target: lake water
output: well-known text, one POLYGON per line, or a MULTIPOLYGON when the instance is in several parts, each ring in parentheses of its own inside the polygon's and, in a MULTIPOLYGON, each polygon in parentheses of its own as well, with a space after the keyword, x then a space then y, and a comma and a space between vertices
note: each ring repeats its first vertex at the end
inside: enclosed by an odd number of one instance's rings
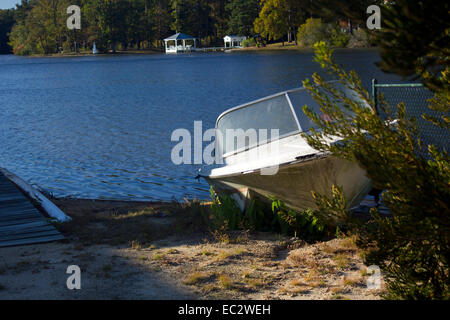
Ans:
MULTIPOLYGON (((140 200, 166 200, 188 198, 208 198, 209 188, 205 182, 194 179, 200 165, 174 165, 171 161, 171 150, 176 143, 170 140, 173 130, 183 128, 193 131, 194 120, 203 120, 203 129, 213 128, 218 115, 228 108, 281 91, 301 86, 301 81, 320 68, 312 60, 312 52, 278 52, 222 53, 167 55, 163 54, 64 58, 26 58, 0 55, 0 166, 8 169, 34 185, 56 196, 68 196, 82 198, 94 198, 140 200)), ((373 77, 383 82, 397 82, 399 78, 381 72, 374 64, 379 58, 375 50, 344 50, 336 52, 336 60, 348 68, 356 69, 367 85, 373 77)))

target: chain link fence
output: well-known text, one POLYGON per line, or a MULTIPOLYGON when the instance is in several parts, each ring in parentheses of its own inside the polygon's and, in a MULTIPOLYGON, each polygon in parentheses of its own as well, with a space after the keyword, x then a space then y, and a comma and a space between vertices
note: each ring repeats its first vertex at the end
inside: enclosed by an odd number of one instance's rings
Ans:
POLYGON ((425 113, 430 116, 441 117, 443 113, 432 110, 428 107, 429 104, 427 100, 433 97, 433 93, 427 89, 421 84, 414 83, 396 84, 381 84, 377 83, 376 79, 372 79, 372 97, 375 105, 380 116, 386 118, 390 115, 393 119, 396 112, 396 107, 399 103, 404 102, 407 117, 410 118, 414 117, 416 120, 419 136, 424 145, 433 144, 441 150, 450 150, 450 142, 448 130, 434 125, 421 116, 425 113), (384 99, 388 106, 389 115, 384 112, 380 106, 381 99, 384 99))

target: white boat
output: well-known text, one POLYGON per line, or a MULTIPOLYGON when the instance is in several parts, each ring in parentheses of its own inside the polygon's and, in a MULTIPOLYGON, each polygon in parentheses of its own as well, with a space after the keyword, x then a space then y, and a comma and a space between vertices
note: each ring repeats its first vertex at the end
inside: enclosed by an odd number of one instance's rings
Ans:
MULTIPOLYGON (((358 205, 371 189, 371 182, 366 176, 365 171, 356 163, 341 159, 313 149, 302 136, 301 132, 308 132, 315 124, 302 112, 302 106, 306 105, 317 113, 321 113, 319 107, 305 88, 298 88, 273 95, 227 110, 218 117, 216 124, 216 140, 215 145, 216 161, 223 159, 222 165, 203 168, 199 174, 220 194, 229 194, 234 198, 242 210, 250 203, 252 198, 269 199, 273 197, 283 201, 288 207, 298 210, 316 207, 311 191, 330 196, 332 185, 341 186, 347 202, 348 209, 358 205), (263 134, 271 131, 276 132, 278 128, 278 135, 263 134), (255 140, 255 130, 258 136, 255 140)), ((346 94, 352 98, 357 99, 356 94, 347 89, 346 94)), ((328 143, 336 143, 341 139, 330 137, 328 143)))

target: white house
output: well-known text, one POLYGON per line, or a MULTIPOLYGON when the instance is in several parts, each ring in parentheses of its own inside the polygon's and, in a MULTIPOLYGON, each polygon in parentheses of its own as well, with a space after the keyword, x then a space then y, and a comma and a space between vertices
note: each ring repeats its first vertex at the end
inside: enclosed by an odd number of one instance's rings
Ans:
POLYGON ((181 33, 177 33, 165 39, 164 38, 165 45, 165 49, 166 53, 188 52, 196 48, 196 38, 192 36, 185 34, 181 33))
POLYGON ((242 41, 246 39, 246 37, 244 36, 230 35, 228 35, 223 38, 224 40, 225 49, 226 48, 232 48, 241 47, 242 45, 242 41))

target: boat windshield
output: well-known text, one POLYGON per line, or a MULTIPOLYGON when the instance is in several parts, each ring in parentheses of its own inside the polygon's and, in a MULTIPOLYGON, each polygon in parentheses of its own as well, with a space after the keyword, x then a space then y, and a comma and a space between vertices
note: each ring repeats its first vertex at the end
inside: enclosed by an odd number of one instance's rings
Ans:
MULTIPOLYGON (((312 121, 311 121, 303 111, 303 106, 307 105, 311 111, 317 114, 325 120, 327 115, 322 112, 319 105, 305 88, 298 88, 231 109, 220 116, 217 122, 216 141, 216 150, 225 155, 229 153, 242 151, 263 143, 283 137, 298 132, 305 132, 318 126, 312 121), (275 137, 272 130, 278 130, 275 137)), ((333 87, 344 92, 347 97, 353 100, 358 100, 363 103, 354 91, 347 89, 336 81, 333 87)), ((342 107, 343 110, 350 113, 349 109, 342 107)))
POLYGON ((317 126, 311 119, 310 120, 307 116, 303 111, 303 106, 307 105, 309 109, 315 113, 321 115, 319 116, 324 117, 323 113, 321 112, 320 107, 315 101, 306 89, 302 88, 302 89, 290 91, 288 95, 294 109, 300 125, 301 131, 307 131, 317 126))
MULTIPOLYGON (((320 110, 320 106, 313 98, 305 88, 288 91, 288 95, 297 116, 299 123, 302 132, 306 132, 312 128, 317 128, 317 126, 303 111, 303 106, 307 105, 310 110, 320 116, 324 120, 332 120, 320 110)), ((366 107, 370 107, 359 97, 355 91, 349 89, 343 85, 338 82, 334 81, 333 83, 333 87, 344 94, 348 98, 354 101, 358 101, 362 105, 366 105, 366 107)), ((344 107, 342 103, 338 101, 333 101, 340 106, 341 110, 346 114, 350 116, 351 112, 349 108, 344 107)), ((333 99, 330 97, 331 100, 335 100, 333 99)))
POLYGON ((220 117, 217 123, 216 142, 216 146, 224 155, 228 153, 247 149, 276 138, 300 131, 297 121, 288 101, 285 93, 279 95, 260 100, 231 110, 220 117))

